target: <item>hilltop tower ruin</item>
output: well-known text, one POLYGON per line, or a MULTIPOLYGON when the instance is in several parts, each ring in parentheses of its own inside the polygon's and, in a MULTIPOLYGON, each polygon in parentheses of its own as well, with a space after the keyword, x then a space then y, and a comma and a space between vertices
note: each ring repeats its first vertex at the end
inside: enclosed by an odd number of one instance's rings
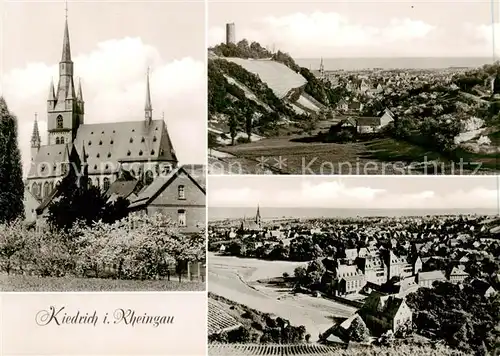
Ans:
POLYGON ((235 24, 233 23, 227 23, 226 26, 226 43, 227 45, 232 44, 236 44, 235 28, 235 24))

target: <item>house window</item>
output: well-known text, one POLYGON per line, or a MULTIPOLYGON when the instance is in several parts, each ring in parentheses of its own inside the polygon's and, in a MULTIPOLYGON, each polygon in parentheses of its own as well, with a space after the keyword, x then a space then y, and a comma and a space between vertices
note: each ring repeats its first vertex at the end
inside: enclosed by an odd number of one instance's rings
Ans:
POLYGON ((58 144, 60 144, 60 140, 59 137, 56 137, 55 143, 58 144))
POLYGON ((186 211, 184 210, 178 210, 178 226, 183 227, 187 226, 186 225, 186 211))
POLYGON ((58 115, 60 116, 57 116, 56 123, 58 129, 62 129, 63 127, 63 119, 62 115, 58 115))
POLYGON ((178 188, 178 199, 183 200, 185 199, 185 190, 183 185, 180 185, 178 188))
POLYGON ((108 179, 107 177, 103 179, 103 187, 106 192, 108 190, 110 186, 110 182, 109 177, 108 179))
POLYGON ((64 144, 64 137, 61 137, 60 140, 60 144, 64 144))

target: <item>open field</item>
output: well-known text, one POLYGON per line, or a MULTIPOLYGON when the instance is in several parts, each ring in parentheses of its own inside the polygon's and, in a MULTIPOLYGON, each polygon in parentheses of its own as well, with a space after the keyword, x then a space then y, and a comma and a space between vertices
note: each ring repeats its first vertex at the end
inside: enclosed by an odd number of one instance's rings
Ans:
MULTIPOLYGON (((438 159, 443 162, 448 162, 446 158, 437 153, 407 142, 388 138, 346 144, 311 142, 296 142, 308 138, 303 136, 279 136, 245 144, 221 148, 220 150, 234 155, 238 158, 231 158, 231 162, 237 162, 239 158, 243 166, 252 165, 251 161, 261 162, 290 174, 352 174, 356 175, 393 174, 426 174, 421 169, 413 168, 409 171, 403 168, 411 163, 428 162, 438 159)), ((453 167, 448 163, 444 170, 450 174, 469 174, 476 168, 476 163, 481 163, 483 170, 478 173, 488 174, 497 167, 497 157, 493 155, 484 155, 465 152, 458 153, 466 161, 474 162, 471 166, 464 165, 462 170, 457 162, 453 167)), ((434 168, 429 167, 427 174, 434 174, 434 168)))
POLYGON ((276 289, 257 282, 257 280, 280 276, 285 272, 293 275, 294 268, 305 263, 277 261, 266 261, 254 259, 243 259, 234 257, 218 256, 214 254, 209 254, 209 277, 208 288, 210 292, 262 312, 276 315, 290 321, 293 326, 305 325, 307 333, 311 334, 311 341, 317 340, 320 333, 332 326, 333 317, 348 317, 357 309, 332 301, 300 294, 293 295, 289 289, 276 289))
POLYGON ((131 291, 202 291, 206 290, 206 283, 197 281, 185 281, 179 282, 173 277, 171 281, 163 280, 127 280, 107 279, 87 278, 65 277, 42 277, 18 275, 12 275, 0 274, 0 291, 5 292, 67 292, 71 291, 80 292, 131 291))

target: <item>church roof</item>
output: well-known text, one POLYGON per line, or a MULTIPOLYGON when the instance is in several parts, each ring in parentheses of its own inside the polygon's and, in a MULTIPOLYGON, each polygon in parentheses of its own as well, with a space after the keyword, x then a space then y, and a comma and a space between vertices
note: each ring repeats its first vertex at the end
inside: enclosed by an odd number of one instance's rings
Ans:
POLYGON ((68 153, 72 151, 72 144, 59 144, 55 145, 51 145, 41 146, 31 166, 28 174, 28 178, 44 178, 61 176, 62 174, 60 163, 67 162, 69 157, 67 157, 68 153))
POLYGON ((153 120, 149 126, 144 120, 116 123, 83 124, 78 129, 75 143, 77 150, 81 150, 83 141, 85 145, 89 174, 116 173, 120 168, 120 162, 157 161, 177 161, 170 138, 168 134, 165 122, 162 120, 153 120))

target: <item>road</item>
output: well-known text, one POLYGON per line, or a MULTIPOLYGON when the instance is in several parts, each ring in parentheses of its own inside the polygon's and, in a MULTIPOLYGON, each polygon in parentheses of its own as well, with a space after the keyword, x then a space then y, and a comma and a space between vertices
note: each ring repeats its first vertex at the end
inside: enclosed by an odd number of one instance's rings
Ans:
POLYGON ((234 257, 219 256, 212 254, 208 254, 208 287, 209 291, 221 296, 265 313, 271 313, 288 320, 295 326, 304 325, 311 336, 311 341, 316 341, 319 335, 333 325, 332 317, 348 317, 357 310, 355 308, 335 302, 319 298, 303 295, 291 295, 288 290, 281 290, 256 283, 255 280, 280 276, 285 272, 292 274, 295 268, 302 263, 275 261, 265 261, 253 259, 242 259, 234 257))

